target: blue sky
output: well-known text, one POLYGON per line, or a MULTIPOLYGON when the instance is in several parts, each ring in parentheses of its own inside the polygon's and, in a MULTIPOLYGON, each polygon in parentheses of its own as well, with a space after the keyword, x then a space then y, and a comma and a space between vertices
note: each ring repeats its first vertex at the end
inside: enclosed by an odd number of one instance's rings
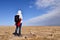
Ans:
POLYGON ((31 26, 29 25, 35 26, 39 26, 43 25, 41 26, 50 25, 60 25, 60 20, 59 22, 60 18, 60 8, 59 4, 60 6, 60 1, 58 0, 0 0, 0 25, 14 25, 14 17, 17 13, 17 12, 20 8, 22 10, 23 18, 23 25, 26 25, 31 26), (48 23, 49 23, 49 24, 48 25, 48 23))

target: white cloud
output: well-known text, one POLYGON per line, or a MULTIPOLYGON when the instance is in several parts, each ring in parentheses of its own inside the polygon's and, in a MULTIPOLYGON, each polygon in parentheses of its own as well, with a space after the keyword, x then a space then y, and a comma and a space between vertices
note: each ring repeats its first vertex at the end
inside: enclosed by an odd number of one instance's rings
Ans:
MULTIPOLYGON (((47 11, 47 13, 37 17, 35 17, 30 19, 25 22, 25 25, 34 25, 35 26, 35 25, 47 26, 48 25, 49 26, 49 25, 53 25, 53 26, 56 25, 56 26, 60 26, 60 1, 58 0, 54 2, 54 0, 52 0, 50 2, 52 1, 53 3, 55 3, 55 6, 54 6, 55 8, 53 10, 47 11)), ((49 5, 53 5, 51 3, 49 3, 46 5, 46 4, 44 4, 45 2, 43 2, 44 5, 40 4, 40 6, 47 7, 47 5, 49 6, 49 5)), ((45 1, 45 0, 44 0, 45 1)))
POLYGON ((59 1, 60 3, 60 0, 36 0, 35 4, 37 8, 41 8, 41 7, 45 8, 51 6, 55 6, 59 1))
POLYGON ((56 9, 58 8, 54 9, 54 10, 47 13, 48 14, 43 14, 43 15, 33 18, 29 19, 26 23, 25 25, 60 25, 60 9, 56 9))

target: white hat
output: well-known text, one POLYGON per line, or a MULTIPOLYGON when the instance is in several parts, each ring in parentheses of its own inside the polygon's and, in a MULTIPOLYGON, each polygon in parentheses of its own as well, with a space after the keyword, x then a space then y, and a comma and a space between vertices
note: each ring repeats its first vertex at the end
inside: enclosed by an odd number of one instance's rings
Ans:
POLYGON ((18 15, 20 15, 22 13, 21 10, 18 10, 17 16, 18 15))
POLYGON ((17 15, 18 15, 20 16, 18 17, 22 19, 22 11, 20 10, 19 9, 17 15))

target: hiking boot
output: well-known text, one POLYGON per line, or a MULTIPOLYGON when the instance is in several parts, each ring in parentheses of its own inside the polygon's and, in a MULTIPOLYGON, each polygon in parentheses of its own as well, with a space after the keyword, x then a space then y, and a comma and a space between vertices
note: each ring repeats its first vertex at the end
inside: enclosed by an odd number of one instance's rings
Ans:
POLYGON ((18 34, 16 33, 12 33, 16 36, 18 34))

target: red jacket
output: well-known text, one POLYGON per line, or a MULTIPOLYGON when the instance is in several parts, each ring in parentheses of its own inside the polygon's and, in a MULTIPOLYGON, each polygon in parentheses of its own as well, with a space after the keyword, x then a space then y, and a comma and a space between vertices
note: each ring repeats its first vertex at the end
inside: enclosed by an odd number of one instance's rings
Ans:
POLYGON ((16 24, 18 26, 20 26, 21 22, 21 18, 16 24))

